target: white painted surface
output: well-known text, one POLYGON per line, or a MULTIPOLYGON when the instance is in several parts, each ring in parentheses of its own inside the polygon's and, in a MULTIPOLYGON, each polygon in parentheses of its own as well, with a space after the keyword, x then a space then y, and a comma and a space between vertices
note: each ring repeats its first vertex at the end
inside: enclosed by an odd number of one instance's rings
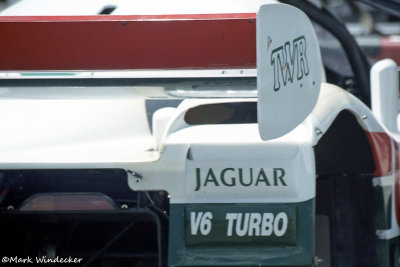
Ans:
POLYGON ((204 70, 129 70, 107 71, 53 71, 49 72, 43 71, 42 72, 34 71, 16 72, 8 71, 0 72, 0 78, 17 79, 76 79, 88 78, 92 79, 99 78, 197 78, 220 77, 257 77, 256 69, 206 69, 204 70))
POLYGON ((372 132, 384 132, 385 130, 383 125, 376 120, 370 109, 357 98, 338 86, 324 83, 321 86, 321 91, 316 105, 311 115, 315 120, 315 126, 323 132, 315 141, 315 145, 318 141, 328 129, 339 113, 344 110, 347 110, 354 114, 361 126, 366 130, 372 132))
MULTIPOLYGON (((312 119, 308 119, 288 134, 275 140, 265 142, 260 138, 257 124, 189 125, 184 122, 183 118, 186 110, 197 105, 208 103, 228 102, 230 99, 216 100, 205 100, 185 100, 177 109, 182 115, 177 114, 173 122, 171 122, 170 130, 164 138, 163 151, 160 160, 151 167, 151 171, 146 167, 138 165, 132 168, 144 174, 144 178, 140 183, 136 183, 134 177, 130 177, 129 184, 134 190, 153 190, 163 184, 171 196, 171 203, 247 203, 268 202, 272 203, 287 202, 295 202, 307 200, 315 196, 315 163, 312 143, 315 139, 312 119), (196 168, 201 168, 202 184, 204 185, 204 176, 208 169, 212 168, 219 181, 219 187, 210 182, 196 190, 197 185, 196 168), (222 186, 220 179, 223 168, 234 168, 236 177, 235 186, 222 186), (240 184, 238 174, 240 167, 245 174, 249 184, 249 168, 254 169, 252 185, 247 187, 240 184), (285 169, 284 181, 287 186, 283 186, 280 180, 275 186, 274 169, 285 169), (267 186, 265 182, 261 181, 256 186, 256 180, 262 167, 271 186, 267 186)), ((232 99, 230 101, 235 102, 239 99, 232 99)), ((227 175, 226 182, 230 179, 227 175)))
POLYGON ((399 82, 399 74, 397 64, 391 59, 384 59, 374 64, 371 70, 371 105, 372 111, 376 118, 391 132, 398 132, 397 122, 398 110, 399 82))
POLYGON ((261 136, 263 140, 270 140, 281 136, 292 130, 304 120, 311 112, 315 105, 318 98, 321 83, 325 78, 319 48, 318 41, 311 23, 307 16, 301 11, 291 6, 280 4, 263 5, 257 15, 257 76, 258 98, 258 119, 261 136))
POLYGON ((164 141, 163 137, 164 138, 166 134, 167 128, 177 111, 176 108, 169 107, 165 107, 156 111, 153 115, 152 126, 153 133, 154 139, 154 148, 157 152, 159 150, 161 145, 164 141))
POLYGON ((115 166, 115 163, 154 160, 158 155, 147 152, 153 145, 153 139, 148 126, 144 98, 139 96, 134 96, 134 91, 116 90, 115 95, 109 97, 108 92, 92 90, 83 90, 78 93, 72 88, 54 89, 53 93, 46 94, 39 89, 37 94, 30 95, 28 90, 21 88, 8 89, 3 87, 0 96, 0 123, 2 127, 0 134, 0 167, 5 168, 43 168, 66 164, 86 165, 84 164, 115 166))
POLYGON ((210 0, 196 1, 174 0, 167 1, 157 0, 138 1, 126 0, 49 0, 23 0, 4 10, 0 15, 17 15, 21 16, 28 15, 97 15, 104 7, 111 6, 117 7, 111 15, 148 15, 171 14, 202 14, 225 13, 256 13, 262 4, 274 2, 273 0, 234 0, 236 1, 224 0, 214 1, 210 0))
MULTIPOLYGON (((19 90, 4 88, 0 89, 0 122, 4 129, 0 133, 0 168, 76 168, 80 167, 95 168, 122 168, 132 170, 142 175, 142 180, 129 175, 128 184, 134 190, 167 190, 171 196, 171 203, 249 203, 262 202, 275 203, 304 201, 315 197, 315 164, 313 147, 341 111, 347 109, 355 114, 364 129, 371 131, 384 131, 380 123, 375 120, 369 109, 353 96, 336 86, 323 84, 319 93, 320 82, 324 79, 318 49, 307 41, 307 50, 315 53, 307 57, 313 80, 304 80, 303 88, 311 89, 308 99, 303 91, 290 92, 298 88, 281 88, 281 100, 274 99, 272 111, 264 111, 277 125, 278 132, 269 135, 274 128, 266 127, 267 135, 263 139, 277 138, 266 142, 261 138, 258 124, 205 125, 191 126, 184 122, 184 115, 189 108, 208 103, 256 101, 247 99, 187 99, 179 106, 169 122, 162 126, 157 141, 162 153, 153 152, 154 138, 149 131, 144 100, 137 88, 117 88, 114 95, 105 89, 96 92, 81 88, 59 91, 52 89, 27 88, 19 90), (209 183, 207 190, 196 190, 196 168, 206 171, 211 168, 220 175, 224 168, 228 168, 258 171, 263 168, 270 178, 275 168, 285 169, 285 186, 236 186, 223 188, 209 183), (276 113, 283 109, 289 109, 294 113, 292 117, 276 113), (292 124, 286 128, 279 125, 289 120, 292 124), (317 134, 316 129, 320 129, 323 134, 317 134), (316 105, 310 115, 312 109, 316 100, 316 105)), ((290 34, 272 38, 271 48, 278 47, 299 37, 302 29, 293 24, 288 30, 290 34)), ((276 21, 282 21, 285 17, 291 21, 299 16, 308 28, 308 21, 296 11, 294 16, 274 17, 276 21)), ((314 32, 306 27, 304 34, 313 44, 314 32)), ((262 106, 269 107, 266 96, 261 95, 259 101, 262 106)), ((153 88, 155 94, 163 94, 163 88, 153 88)), ((219 5, 206 5, 208 10, 218 9, 219 5)), ((271 54, 260 62, 270 62, 271 54)), ((273 68, 267 73, 273 81, 273 68)), ((295 80, 292 85, 299 86, 299 81, 295 80)), ((224 11, 233 12, 234 8, 227 10, 225 5, 224 11)), ((196 9, 197 13, 209 11, 196 9)))

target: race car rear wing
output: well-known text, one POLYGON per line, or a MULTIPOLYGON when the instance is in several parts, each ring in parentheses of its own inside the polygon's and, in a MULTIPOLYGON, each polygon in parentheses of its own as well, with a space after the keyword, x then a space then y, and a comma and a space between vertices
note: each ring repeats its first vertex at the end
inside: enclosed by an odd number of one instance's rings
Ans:
MULTIPOLYGON (((213 70, 208 78, 223 77, 227 68, 230 75, 239 77, 239 82, 227 88, 228 93, 237 87, 246 88, 245 93, 254 91, 251 71, 257 64, 258 122, 261 138, 267 140, 280 137, 297 127, 311 112, 317 101, 321 83, 325 78, 317 39, 311 22, 303 12, 291 6, 280 4, 269 4, 261 7, 256 19, 254 14, 123 16, 50 17, 0 17, 0 33, 5 44, 0 51, 0 70, 12 71, 4 74, 9 78, 0 82, 0 86, 14 86, 22 81, 23 87, 29 87, 36 83, 36 87, 50 86, 67 80, 66 87, 84 86, 92 77, 82 79, 67 71, 88 70, 128 70, 124 74, 139 76, 147 71, 153 71, 159 74, 164 70, 183 71, 213 70), (38 72, 15 73, 20 71, 42 71, 39 76, 57 76, 57 79, 37 79, 38 72), (13 75, 21 75, 14 80, 13 75)), ((124 81, 126 87, 144 87, 151 92, 155 88, 165 92, 171 80, 157 80, 155 74, 124 81)), ((98 79, 91 81, 94 85, 107 86, 110 80, 98 79)), ((225 86, 215 79, 213 84, 206 82, 205 87, 218 88, 225 86)), ((181 90, 172 86, 178 94, 181 90)), ((114 82, 112 74, 108 74, 110 79, 114 82)))

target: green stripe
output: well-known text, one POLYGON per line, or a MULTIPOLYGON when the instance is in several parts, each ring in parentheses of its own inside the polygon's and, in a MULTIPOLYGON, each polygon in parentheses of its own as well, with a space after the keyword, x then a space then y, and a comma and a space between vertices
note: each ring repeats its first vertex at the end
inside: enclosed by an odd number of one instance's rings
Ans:
POLYGON ((392 209, 391 205, 392 201, 392 187, 391 185, 389 186, 378 186, 374 187, 374 191, 377 208, 376 206, 376 224, 377 222, 376 228, 380 230, 386 230, 391 228, 392 227, 391 223, 392 219, 392 209))
MULTIPOLYGON (((299 265, 311 265, 313 257, 314 198, 305 202, 281 204, 202 204, 171 204, 170 213, 169 257, 168 262, 170 266, 244 266, 299 265), (243 236, 238 236, 232 228, 232 236, 227 236, 227 213, 243 213, 273 214, 275 217, 282 212, 288 215, 288 227, 284 234, 277 236, 273 234, 262 236, 253 231, 253 237, 248 236, 250 232, 243 236), (190 215, 193 211, 197 217, 202 211, 204 215, 208 210, 212 215, 212 228, 203 227, 203 235, 198 227, 195 235, 191 234, 190 215)), ((278 228, 282 227, 281 223, 278 228)))
POLYGON ((75 73, 67 73, 61 72, 63 73, 59 72, 61 73, 54 72, 56 73, 50 72, 40 72, 38 73, 20 73, 21 76, 75 76, 75 73))
POLYGON ((381 240, 383 239, 378 239, 377 244, 377 250, 378 266, 381 267, 393 267, 390 260, 397 261, 398 264, 399 262, 399 258, 393 259, 392 259, 394 255, 393 256, 395 249, 399 254, 400 248, 400 237, 398 236, 396 237, 391 239, 381 240))
POLYGON ((185 208, 185 240, 187 246, 208 247, 248 247, 279 246, 288 246, 295 245, 297 241, 296 208, 291 205, 281 205, 272 207, 260 204, 246 205, 231 205, 227 204, 211 205, 198 205, 191 205, 185 208), (200 225, 201 223, 200 216, 206 212, 213 216, 212 221, 206 218, 207 224, 203 226, 211 229, 201 229, 200 225), (191 221, 193 214, 197 217, 198 228, 195 234, 191 233, 191 221), (201 231, 209 230, 209 234, 203 235, 201 231), (283 220, 282 213, 285 217, 286 221, 283 220), (228 215, 231 219, 226 219, 228 215))

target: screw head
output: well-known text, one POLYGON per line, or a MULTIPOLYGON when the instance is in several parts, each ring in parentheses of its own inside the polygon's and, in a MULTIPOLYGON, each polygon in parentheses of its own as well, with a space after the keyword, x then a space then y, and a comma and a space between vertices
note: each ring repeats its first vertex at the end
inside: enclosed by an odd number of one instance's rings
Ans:
POLYGON ((322 133, 322 132, 319 128, 315 128, 315 132, 317 135, 321 135, 322 133))

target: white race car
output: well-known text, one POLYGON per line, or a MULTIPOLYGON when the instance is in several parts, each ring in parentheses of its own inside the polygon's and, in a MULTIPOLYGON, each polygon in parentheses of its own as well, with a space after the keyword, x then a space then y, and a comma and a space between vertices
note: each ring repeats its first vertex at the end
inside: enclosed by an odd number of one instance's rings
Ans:
POLYGON ((222 1, 214 2, 149 1, 135 5, 128 1, 110 2, 101 1, 88 5, 49 1, 47 9, 32 0, 24 0, 5 10, 0 17, 0 233, 0 253, 3 263, 74 264, 89 266, 285 266, 399 266, 400 211, 399 207, 400 171, 399 137, 397 124, 399 81, 398 67, 390 58, 380 61, 371 68, 360 49, 341 23, 323 9, 305 1, 222 1), (331 53, 330 44, 339 44, 341 56, 331 53), (321 50, 318 38, 325 44, 321 50))

